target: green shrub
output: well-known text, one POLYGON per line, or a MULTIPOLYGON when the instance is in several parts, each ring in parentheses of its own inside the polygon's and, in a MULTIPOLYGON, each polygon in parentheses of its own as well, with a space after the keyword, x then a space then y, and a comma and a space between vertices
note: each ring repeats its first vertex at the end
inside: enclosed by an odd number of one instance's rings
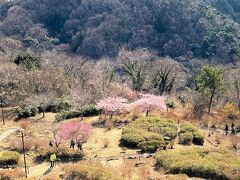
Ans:
POLYGON ((14 151, 2 151, 0 154, 0 167, 10 166, 14 166, 18 165, 18 164, 20 160, 20 154, 18 152, 14 151))
POLYGON ((123 134, 121 138, 121 144, 125 146, 132 147, 137 147, 137 145, 141 142, 145 141, 145 139, 141 134, 129 133, 127 134, 123 134))
POLYGON ((18 119, 26 118, 31 117, 33 117, 37 115, 38 111, 38 109, 36 108, 31 107, 27 106, 22 106, 24 107, 21 107, 16 110, 17 118, 18 119))
POLYGON ((227 151, 219 150, 212 150, 212 151, 196 148, 198 149, 186 149, 167 151, 162 151, 158 152, 155 156, 156 161, 156 165, 162 167, 166 169, 168 173, 175 174, 186 174, 189 176, 204 178, 209 179, 240 179, 240 174, 236 173, 240 168, 240 157, 232 155, 232 153, 227 151))
POLYGON ((203 145, 204 143, 204 136, 199 133, 194 133, 193 138, 193 142, 192 140, 193 144, 198 145, 203 145))
POLYGON ((179 143, 185 145, 191 145, 193 140, 193 136, 191 132, 187 132, 179 134, 179 143))
POLYGON ((139 148, 144 152, 148 152, 152 153, 156 151, 156 150, 160 148, 161 149, 165 149, 167 145, 166 146, 166 142, 157 140, 152 140, 148 141, 141 142, 136 146, 139 148))
MULTIPOLYGON (((146 143, 149 141, 157 142, 156 141, 160 142, 164 142, 164 138, 162 137, 166 136, 170 138, 170 140, 174 139, 177 135, 177 128, 176 124, 171 121, 163 119, 155 118, 151 118, 147 117, 149 118, 142 118, 138 119, 124 127, 122 131, 121 143, 125 146, 132 147, 137 147, 139 143, 144 142, 142 146, 140 147, 142 147, 148 144, 146 143)), ((155 148, 151 148, 155 150, 157 149, 155 148)), ((151 146, 151 143, 148 145, 151 146)))
POLYGON ((90 104, 90 105, 83 106, 79 111, 67 111, 60 113, 56 115, 56 119, 57 121, 61 121, 67 119, 77 118, 83 116, 83 117, 94 116, 99 114, 99 111, 97 110, 95 105, 90 104))
MULTIPOLYGON (((49 112, 58 113, 64 111, 69 111, 71 108, 72 107, 70 103, 66 101, 60 101, 60 102, 47 106, 46 110, 45 111, 45 112, 49 112)), ((38 106, 39 112, 43 112, 43 110, 40 106, 39 108, 38 106)))
POLYGON ((191 132, 194 133, 194 132, 198 132, 198 131, 197 127, 196 127, 190 123, 186 122, 188 123, 183 123, 180 127, 179 135, 181 133, 191 132))
POLYGON ((193 125, 190 123, 185 123, 181 125, 179 133, 179 143, 182 144, 188 145, 192 143, 196 145, 203 145, 204 143, 204 136, 199 132, 198 128, 193 125))
POLYGON ((185 106, 188 100, 186 95, 182 94, 184 95, 179 95, 178 98, 179 102, 183 105, 181 106, 185 106))
POLYGON ((41 65, 40 60, 41 59, 37 56, 32 54, 26 53, 22 53, 18 55, 14 61, 15 64, 19 65, 23 65, 27 70, 38 69, 39 69, 41 65))
POLYGON ((166 107, 169 109, 175 109, 176 108, 176 104, 174 100, 172 99, 168 99, 166 103, 166 107))
POLYGON ((84 106, 83 106, 80 111, 83 115, 85 117, 98 115, 99 114, 99 110, 97 110, 96 106, 93 104, 89 104, 84 106))

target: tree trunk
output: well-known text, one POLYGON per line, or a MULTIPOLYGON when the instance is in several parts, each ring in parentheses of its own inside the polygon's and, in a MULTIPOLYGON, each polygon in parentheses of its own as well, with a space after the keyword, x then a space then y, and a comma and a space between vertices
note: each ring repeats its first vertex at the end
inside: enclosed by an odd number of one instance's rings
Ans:
POLYGON ((210 101, 208 107, 208 113, 210 116, 212 104, 214 95, 215 95, 215 90, 214 88, 211 94, 210 101))
POLYGON ((110 116, 110 119, 112 119, 113 115, 112 113, 110 116))
POLYGON ((43 110, 43 116, 42 116, 44 119, 45 115, 45 110, 43 110))
POLYGON ((147 109, 146 116, 147 118, 149 115, 149 111, 147 109))
POLYGON ((239 85, 238 80, 239 79, 235 78, 235 85, 236 91, 237 95, 236 93, 237 97, 238 105, 238 109, 240 112, 240 89, 239 85))

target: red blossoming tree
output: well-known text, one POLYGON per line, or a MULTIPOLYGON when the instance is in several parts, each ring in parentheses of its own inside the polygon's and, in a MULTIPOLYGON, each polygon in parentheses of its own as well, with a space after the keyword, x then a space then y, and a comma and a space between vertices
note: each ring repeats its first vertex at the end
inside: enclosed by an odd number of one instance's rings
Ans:
POLYGON ((141 95, 141 98, 130 104, 131 109, 142 112, 146 112, 146 117, 148 117, 149 113, 149 112, 160 109, 166 109, 165 101, 165 97, 161 96, 158 96, 150 94, 145 94, 141 95))
POLYGON ((86 143, 87 140, 92 133, 92 127, 89 123, 77 122, 67 122, 60 126, 57 133, 57 139, 66 140, 75 140, 77 145, 79 149, 79 150, 83 150, 82 147, 83 143, 86 143))
POLYGON ((118 115, 123 113, 127 111, 127 99, 119 97, 108 97, 99 101, 96 106, 98 110, 102 110, 104 113, 105 114, 110 115, 112 119, 113 114, 114 115, 118 115))

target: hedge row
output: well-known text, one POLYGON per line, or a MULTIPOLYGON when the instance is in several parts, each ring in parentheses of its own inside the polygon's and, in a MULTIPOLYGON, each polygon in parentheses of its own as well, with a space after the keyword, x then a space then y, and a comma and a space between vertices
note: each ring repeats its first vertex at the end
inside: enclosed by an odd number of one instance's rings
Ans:
POLYGON ((197 148, 198 149, 187 149, 167 151, 162 151, 158 152, 155 156, 156 162, 156 166, 165 168, 169 174, 187 174, 188 176, 204 178, 209 179, 240 179, 240 174, 238 173, 240 168, 240 157, 232 155, 232 153, 227 151, 219 150, 215 150, 211 151, 197 148))
POLYGON ((78 111, 68 111, 62 112, 56 115, 56 119, 57 121, 61 121, 67 119, 77 118, 83 116, 83 117, 94 116, 99 114, 99 110, 97 110, 95 105, 91 104, 89 105, 84 106, 78 111))
POLYGON ((155 118, 151 118, 147 117, 149 118, 142 118, 130 123, 130 124, 123 128, 122 132, 121 141, 121 145, 134 148, 138 147, 144 151, 154 152, 155 151, 159 148, 165 148, 167 144, 164 140, 164 137, 167 136, 170 140, 174 139, 177 135, 177 129, 178 131, 176 124, 171 121, 163 119, 155 118))
MULTIPOLYGON (((39 107, 32 107, 27 105, 23 105, 25 106, 19 108, 16 110, 17 118, 18 119, 26 118, 30 117, 34 117, 35 116, 39 113, 43 112, 43 108, 39 107)), ((47 106, 45 112, 50 112, 57 113, 62 111, 66 111, 70 110, 71 106, 68 102, 64 101, 61 101, 61 102, 47 106)))

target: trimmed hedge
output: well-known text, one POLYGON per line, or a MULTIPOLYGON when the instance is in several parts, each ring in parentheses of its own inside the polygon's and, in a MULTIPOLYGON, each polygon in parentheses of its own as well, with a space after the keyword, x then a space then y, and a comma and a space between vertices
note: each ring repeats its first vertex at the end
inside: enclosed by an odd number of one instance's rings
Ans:
POLYGON ((13 166, 17 166, 19 164, 20 158, 20 154, 18 152, 14 151, 2 151, 0 154, 0 167, 13 166))
POLYGON ((199 132, 198 128, 193 125, 190 123, 185 123, 181 125, 179 133, 179 142, 180 144, 189 145, 192 143, 196 145, 203 145, 204 143, 204 136, 199 132))
POLYGON ((240 179, 240 174, 236 172, 238 172, 240 168, 240 157, 232 155, 232 153, 227 151, 220 150, 216 150, 210 151, 205 149, 201 149, 197 148, 198 149, 187 149, 167 151, 162 151, 158 152, 155 156, 156 162, 156 166, 165 168, 168 173, 175 174, 187 174, 188 176, 204 178, 209 179, 240 179))
POLYGON ((126 146, 135 148, 133 147, 137 147, 138 144, 144 141, 145 141, 145 139, 141 134, 131 133, 126 133, 128 134, 123 134, 121 138, 121 143, 125 145, 126 146))
POLYGON ((162 141, 156 140, 152 140, 148 141, 141 142, 136 146, 139 148, 144 152, 149 152, 151 153, 156 152, 157 149, 162 148, 160 149, 165 149, 167 145, 166 141, 165 143, 163 139, 162 141))
POLYGON ((142 149, 144 151, 148 151, 148 149, 151 151, 160 148, 160 144, 162 145, 164 141, 164 136, 166 136, 170 138, 170 140, 175 138, 177 136, 177 132, 178 128, 177 128, 176 124, 171 121, 163 119, 146 117, 148 118, 142 118, 130 123, 125 127, 124 127, 122 131, 121 144, 128 147, 135 148, 137 147, 142 149), (148 141, 151 141, 151 143, 148 143, 148 141), (149 149, 147 146, 149 145, 149 149), (143 143, 140 145, 138 144, 143 143))
POLYGON ((83 116, 83 117, 94 116, 99 114, 99 110, 97 110, 95 105, 91 104, 89 105, 84 106, 80 109, 82 110, 76 111, 67 111, 60 113, 56 115, 56 119, 57 121, 61 121, 67 119, 77 118, 83 116))
POLYGON ((190 132, 185 132, 187 133, 183 133, 179 134, 179 143, 185 145, 191 145, 193 141, 193 134, 190 132))

